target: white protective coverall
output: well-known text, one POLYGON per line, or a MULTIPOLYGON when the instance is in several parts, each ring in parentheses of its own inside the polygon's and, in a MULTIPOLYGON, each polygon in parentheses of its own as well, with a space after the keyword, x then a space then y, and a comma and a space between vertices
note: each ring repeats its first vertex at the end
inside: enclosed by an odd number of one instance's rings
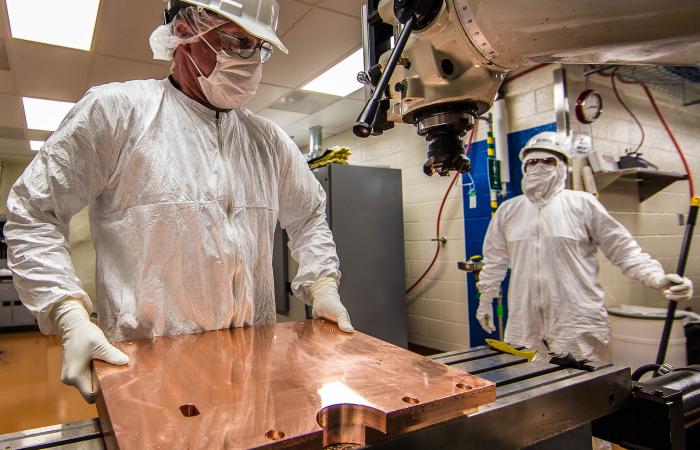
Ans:
MULTIPOLYGON (((478 286, 483 300, 497 297, 508 267, 512 267, 508 294, 508 321, 505 332, 505 340, 513 344, 545 349, 544 341, 552 352, 571 352, 574 356, 599 361, 608 361, 609 328, 604 303, 604 291, 597 280, 598 266, 597 251, 599 247, 611 263, 621 268, 625 275, 642 282, 648 287, 659 288, 656 284, 664 275, 662 266, 643 251, 628 231, 614 219, 593 195, 584 192, 565 190, 566 165, 560 163, 557 168, 558 178, 555 186, 545 200, 533 201, 525 194, 509 200, 501 205, 490 224, 484 242, 484 261, 478 286)), ((523 192, 529 192, 524 181, 523 192)))
POLYGON ((10 248, 8 259, 21 299, 37 317, 40 328, 46 334, 57 333, 50 314, 56 302, 72 297, 82 300, 90 312, 94 306, 82 288, 72 266, 67 238, 69 220, 89 203, 91 228, 96 252, 96 307, 99 325, 109 339, 119 340, 272 323, 276 322, 272 267, 272 241, 277 219, 289 234, 291 254, 300 265, 291 290, 305 301, 310 302, 309 286, 322 277, 339 278, 339 262, 325 215, 325 195, 295 144, 277 125, 242 108, 218 114, 178 91, 168 79, 114 83, 91 89, 72 110, 13 187, 8 200, 8 222, 4 231, 10 248))

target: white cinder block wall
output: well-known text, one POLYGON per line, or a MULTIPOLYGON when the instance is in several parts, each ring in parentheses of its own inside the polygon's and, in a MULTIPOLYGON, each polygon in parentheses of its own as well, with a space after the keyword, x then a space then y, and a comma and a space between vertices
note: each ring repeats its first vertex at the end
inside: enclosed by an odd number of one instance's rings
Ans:
MULTIPOLYGON (((661 262, 667 272, 675 272, 677 265, 684 228, 678 221, 678 214, 687 215, 689 204, 688 183, 680 180, 641 204, 638 200, 636 183, 627 183, 614 188, 601 191, 599 198, 616 219, 628 228, 646 252, 661 262)), ((594 147, 599 150, 611 150, 620 155, 624 154, 625 149, 637 147, 642 133, 614 96, 609 78, 595 75, 588 79, 588 87, 597 90, 603 97, 604 109, 600 118, 590 126, 580 126, 579 129, 591 133, 594 147)), ((645 140, 640 150, 644 158, 659 166, 660 170, 684 173, 682 163, 671 141, 652 108, 641 87, 617 83, 618 89, 626 102, 640 121, 645 131, 645 140)), ((681 146, 694 174, 697 196, 700 173, 700 105, 683 107, 680 99, 667 96, 652 89, 655 99, 681 146)), ((601 263, 599 279, 606 291, 606 304, 610 306, 622 304, 636 304, 650 306, 665 306, 666 302, 660 293, 626 277, 600 254, 601 263)), ((700 311, 700 227, 696 227, 686 271, 696 286, 692 306, 695 311, 700 311)), ((569 84, 569 98, 572 108, 579 93, 586 87, 580 66, 567 67, 569 84)))
MULTIPOLYGON (((426 150, 426 142, 417 136, 412 126, 399 125, 382 136, 358 140, 350 130, 326 140, 324 146, 345 145, 353 149, 351 163, 388 166, 402 170, 403 183, 406 268, 406 287, 412 285, 428 265, 434 253, 435 221, 441 199, 449 183, 447 178, 425 177, 421 170, 426 150)), ((448 239, 432 272, 407 297, 409 308, 408 326, 410 342, 442 350, 457 349, 469 345, 468 334, 466 281, 463 273, 456 268, 456 262, 465 258, 462 193, 457 183, 448 198, 443 213, 441 232, 448 239)), ((646 251, 661 261, 667 271, 675 271, 683 228, 677 221, 677 214, 687 214, 687 183, 678 182, 640 205, 635 186, 603 191, 600 200, 630 230, 646 251)), ((508 105, 509 133, 555 122, 553 99, 553 70, 559 66, 551 65, 525 75, 504 86, 508 105)), ((638 142, 638 133, 632 121, 613 96, 607 79, 597 76, 589 80, 589 86, 598 89, 604 97, 605 109, 600 119, 587 129, 593 135, 596 148, 608 147, 620 152, 638 142)), ((623 86, 622 90, 645 127, 647 136, 642 152, 663 170, 682 171, 680 160, 639 88, 623 86)), ((685 108, 676 100, 656 93, 656 98, 681 144, 697 177, 700 176, 700 106, 685 108)), ((658 293, 628 279, 602 257, 600 280, 606 290, 608 305, 626 303, 651 305, 664 303, 658 293)), ((567 66, 569 97, 574 125, 573 108, 575 99, 584 88, 581 66, 567 66)), ((700 237, 696 232, 687 271, 696 284, 700 285, 700 237)), ((482 126, 474 141, 485 139, 485 127, 482 126)), ((696 288, 695 309, 699 311, 700 305, 696 288)))

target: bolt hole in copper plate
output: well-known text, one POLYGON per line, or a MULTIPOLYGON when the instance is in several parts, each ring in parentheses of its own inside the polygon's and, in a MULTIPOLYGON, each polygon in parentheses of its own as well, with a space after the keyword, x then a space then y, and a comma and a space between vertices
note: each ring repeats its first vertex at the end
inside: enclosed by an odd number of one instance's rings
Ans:
POLYGON ((196 406, 193 404, 183 404, 179 408, 183 416, 188 417, 193 417, 199 415, 200 413, 196 406))
POLYGON ((459 383, 455 386, 459 389, 460 389, 468 391, 473 389, 473 387, 467 384, 461 383, 459 383))
POLYGON ((266 432, 265 435, 268 439, 275 441, 283 439, 285 437, 285 433, 281 431, 271 429, 266 432))
POLYGON ((408 396, 404 396, 402 399, 403 402, 410 404, 417 404, 421 402, 417 399, 413 397, 408 396))

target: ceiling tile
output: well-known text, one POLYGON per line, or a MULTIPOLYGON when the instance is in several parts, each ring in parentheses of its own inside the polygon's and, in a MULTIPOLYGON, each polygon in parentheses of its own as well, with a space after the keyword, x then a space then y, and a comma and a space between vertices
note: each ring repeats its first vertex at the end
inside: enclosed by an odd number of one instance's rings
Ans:
POLYGON ((9 71, 10 69, 9 60, 5 42, 5 40, 0 38, 0 70, 3 71, 9 71))
POLYGON ((23 138, 15 139, 6 138, 0 134, 0 160, 7 161, 9 156, 15 159, 19 158, 28 160, 32 158, 34 153, 29 150, 29 141, 23 138))
MULTIPOLYGON (((14 73, 11 71, 0 71, 0 93, 9 94, 16 94, 16 86, 14 77, 14 73)), ((0 107, 2 107, 1 103, 0 107)))
POLYGON ((26 139, 26 137, 23 128, 19 127, 10 127, 0 126, 0 140, 22 140, 26 139))
POLYGON ((9 22, 6 10, 6 2, 3 1, 0 5, 0 36, 4 36, 8 37, 10 36, 9 29, 9 22))
POLYGON ((303 149, 304 145, 308 145, 308 135, 306 136, 301 136, 293 138, 293 140, 299 149, 303 149))
POLYGON ((88 52, 19 40, 10 40, 9 45, 10 58, 17 85, 17 91, 19 95, 30 97, 75 102, 86 92, 88 72, 92 55, 88 52))
POLYGON ((28 140, 46 141, 53 133, 54 132, 39 130, 25 130, 25 135, 28 140))
POLYGON ((345 98, 312 115, 305 117, 299 121, 292 124, 294 129, 301 129, 308 128, 312 126, 321 126, 329 133, 336 134, 340 132, 351 128, 365 103, 363 101, 345 98))
POLYGON ((22 128, 26 125, 25 123, 21 100, 19 97, 12 95, 0 95, 0 105, 3 105, 0 109, 0 127, 11 127, 22 128))
POLYGON ((305 116, 304 114, 297 113, 266 108, 257 114, 261 116, 269 119, 276 123, 279 126, 283 128, 288 126, 293 123, 297 122, 305 116))
POLYGON ((306 91, 300 90, 294 90, 269 105, 270 108, 306 114, 313 114, 338 101, 339 97, 306 91))
POLYGON ((169 73, 169 64, 159 64, 136 62, 106 56, 96 55, 94 61, 88 82, 90 86, 94 86, 116 81, 122 81, 148 79, 162 79, 167 77, 169 73))
MULTIPOLYGON (((299 148, 308 148, 310 136, 310 132, 308 128, 298 128, 293 125, 288 127, 283 130, 289 135, 293 137, 292 138, 299 148)), ((326 139, 338 133, 330 133, 327 128, 322 128, 322 142, 326 139)))
POLYGON ((318 6, 325 8, 331 9, 335 11, 354 16, 360 19, 361 13, 361 7, 366 4, 367 4, 367 0, 323 0, 318 3, 318 6))
POLYGON ((12 136, 4 132, 3 128, 0 128, 3 132, 0 135, 0 148, 5 149, 29 149, 29 140, 25 138, 23 134, 19 136, 12 136))
POLYGON ((352 99, 359 100, 364 102, 366 101, 365 96, 365 88, 364 87, 360 89, 359 89, 347 96, 347 98, 352 99))
POLYGON ((296 128, 293 126, 289 126, 284 128, 284 131, 291 136, 295 136, 296 134, 300 134, 305 132, 309 132, 307 128, 296 128))
POLYGON ((149 38, 154 29, 162 23, 164 4, 161 0, 115 0, 110 1, 102 1, 97 21, 93 49, 94 53, 125 58, 146 62, 153 61, 149 43, 149 38))
POLYGON ((271 103, 289 92, 288 88, 261 83, 258 87, 255 96, 245 105, 247 109, 255 113, 256 113, 265 108, 271 103))
POLYGON ((304 130, 289 129, 285 129, 285 130, 299 148, 302 148, 309 145, 309 137, 310 133, 308 129, 304 130))
POLYGON ((22 163, 26 164, 30 163, 33 158, 35 157, 36 153, 37 152, 30 152, 33 153, 28 156, 2 156, 1 159, 2 161, 10 163, 22 163))
POLYGON ((308 13, 291 28, 284 36, 284 41, 290 53, 286 55, 277 51, 266 65, 263 75, 263 81, 270 84, 294 88, 298 88, 324 71, 361 46, 361 29, 359 19, 324 9, 316 8, 308 13))
POLYGON ((312 6, 295 0, 284 0, 280 6, 280 13, 277 30, 278 36, 283 37, 286 32, 306 13, 311 10, 312 6))

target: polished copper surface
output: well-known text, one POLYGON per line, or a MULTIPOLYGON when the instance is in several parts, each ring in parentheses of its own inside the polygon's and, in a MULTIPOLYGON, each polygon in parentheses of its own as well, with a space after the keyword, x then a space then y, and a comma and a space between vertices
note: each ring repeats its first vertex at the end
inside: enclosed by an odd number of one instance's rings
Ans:
MULTIPOLYGON (((60 337, 42 335, 38 332, 0 333, 0 435, 63 423, 75 422, 93 418, 98 414, 94 405, 87 405, 77 389, 63 384, 60 380, 62 347, 60 337)), ((0 449, 6 448, 0 443, 0 449)))
POLYGON ((316 320, 115 343, 131 358, 128 367, 118 367, 95 361, 95 371, 99 386, 97 405, 108 448, 137 449, 320 448, 340 444, 364 444, 454 418, 495 400, 495 384, 360 333, 344 334, 334 324, 316 320))

